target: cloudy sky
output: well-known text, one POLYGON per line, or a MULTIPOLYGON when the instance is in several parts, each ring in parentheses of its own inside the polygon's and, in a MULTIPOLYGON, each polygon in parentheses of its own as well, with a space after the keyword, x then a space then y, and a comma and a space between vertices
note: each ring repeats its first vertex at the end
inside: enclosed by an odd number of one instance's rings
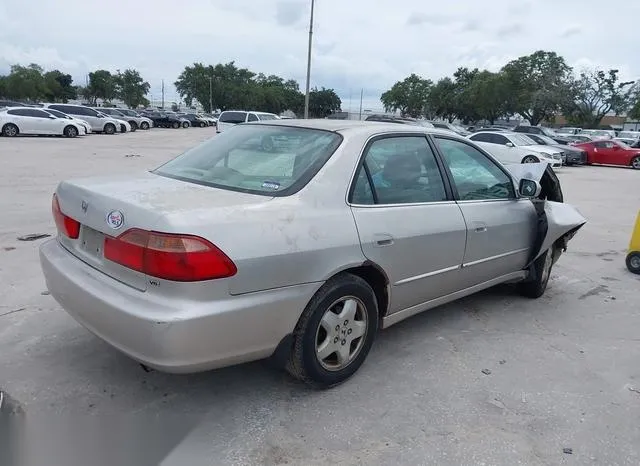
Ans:
MULTIPOLYGON (((607 5, 598 0, 457 0, 446 2, 410 0, 316 0, 312 73, 312 86, 334 87, 343 100, 343 109, 359 107, 360 89, 364 89, 364 107, 375 109, 380 108, 379 95, 395 82, 414 72, 434 80, 452 73, 459 66, 499 69, 507 61, 539 49, 556 51, 577 68, 589 67, 618 68, 624 78, 640 78, 637 25, 640 15, 640 1, 625 2, 617 6, 607 5)), ((176 99, 172 83, 185 66, 197 61, 207 64, 232 61, 251 70, 296 79, 304 86, 310 0, 26 0, 19 9, 11 1, 0 0, 0 73, 7 72, 11 64, 39 63, 46 69, 58 68, 71 74, 82 84, 88 71, 100 68, 112 70, 136 67, 151 84, 153 98, 159 98, 162 78, 165 82, 167 101, 176 99)))

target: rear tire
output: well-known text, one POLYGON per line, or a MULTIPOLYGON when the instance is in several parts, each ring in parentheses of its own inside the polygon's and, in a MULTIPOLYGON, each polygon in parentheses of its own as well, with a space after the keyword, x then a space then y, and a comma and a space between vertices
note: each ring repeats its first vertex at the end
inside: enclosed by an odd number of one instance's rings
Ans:
POLYGON ((66 137, 71 138, 76 138, 78 135, 78 131, 76 127, 70 125, 66 127, 65 127, 63 131, 63 135, 66 137))
POLYGON ((131 127, 131 132, 135 132, 138 128, 138 124, 134 121, 133 120, 129 122, 129 123, 131 127))
POLYGON ((173 122, 171 126, 172 126, 172 128, 176 129, 180 127, 180 123, 176 121, 177 122, 173 122))
POLYGON ((626 257, 626 265, 629 271, 635 274, 640 274, 640 252, 630 252, 626 257))
POLYGON ((150 127, 148 122, 144 121, 140 124, 140 128, 143 130, 148 130, 149 128, 150 127))
POLYGON ((378 308, 374 292, 367 282, 360 277, 350 274, 342 274, 332 278, 322 286, 307 305, 298 322, 293 334, 293 346, 286 367, 288 372, 294 377, 316 388, 328 388, 344 382, 356 372, 365 360, 374 340, 378 327, 378 308))
POLYGON ((203 122, 202 122, 201 121, 200 126, 202 128, 207 126, 207 124, 203 122))
POLYGON ((522 163, 538 163, 541 161, 537 157, 532 155, 528 155, 523 158, 522 163))
POLYGON ((535 260, 533 266, 533 273, 535 274, 535 278, 531 281, 522 282, 518 284, 518 290, 521 295, 532 299, 536 299, 542 296, 545 292, 547 287, 554 261, 555 248, 552 247, 535 260))
POLYGON ((187 122, 183 122, 182 125, 183 128, 187 128, 191 125, 187 122))
POLYGON ((640 169, 640 156, 635 156, 631 161, 631 167, 635 169, 640 169))
POLYGON ((4 125, 2 129, 2 134, 7 137, 14 137, 18 135, 19 135, 19 130, 18 128, 15 124, 9 123, 5 125, 4 125))
POLYGON ((104 133, 107 134, 115 134, 116 130, 116 129, 115 125, 111 123, 107 123, 104 127, 104 133))

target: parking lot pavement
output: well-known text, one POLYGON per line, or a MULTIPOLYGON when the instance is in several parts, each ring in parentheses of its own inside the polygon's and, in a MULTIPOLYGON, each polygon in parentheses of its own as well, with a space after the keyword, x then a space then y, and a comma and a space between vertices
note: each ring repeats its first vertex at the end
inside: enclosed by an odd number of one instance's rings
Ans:
MULTIPOLYGON (((178 376, 146 371, 81 328, 46 294, 36 251, 42 240, 21 243, 16 237, 34 233, 54 234, 50 211, 51 192, 61 178, 118 173, 151 168, 213 134, 212 128, 183 130, 155 130, 115 136, 94 135, 77 140, 38 138, 0 139, 0 386, 33 417, 60 414, 128 415, 127 419, 158 415, 190 427, 163 446, 168 453, 176 445, 163 464, 368 464, 530 464, 640 464, 640 278, 625 271, 625 252, 640 203, 640 173, 627 169, 599 167, 572 167, 559 169, 567 202, 575 204, 590 221, 573 240, 555 268, 547 294, 537 301, 520 298, 508 287, 500 287, 423 314, 382 332, 364 366, 350 382, 329 391, 311 391, 261 362, 196 375, 178 376)), ((56 429, 48 434, 74 436, 56 429)))

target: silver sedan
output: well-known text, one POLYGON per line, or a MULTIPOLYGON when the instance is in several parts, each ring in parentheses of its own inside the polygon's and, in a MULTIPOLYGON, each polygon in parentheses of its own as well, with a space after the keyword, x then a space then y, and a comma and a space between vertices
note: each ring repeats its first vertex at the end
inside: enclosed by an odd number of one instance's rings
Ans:
POLYGON ((148 173, 61 181, 53 198, 53 214, 60 234, 40 247, 41 264, 50 293, 72 317, 100 338, 146 366, 167 372, 182 373, 206 370, 273 356, 294 376, 320 388, 346 381, 363 364, 378 331, 413 315, 501 283, 514 283, 523 295, 534 299, 544 294, 552 267, 585 219, 570 205, 563 203, 559 181, 548 164, 521 164, 506 168, 472 142, 449 132, 391 124, 327 120, 275 120, 237 125, 148 173))

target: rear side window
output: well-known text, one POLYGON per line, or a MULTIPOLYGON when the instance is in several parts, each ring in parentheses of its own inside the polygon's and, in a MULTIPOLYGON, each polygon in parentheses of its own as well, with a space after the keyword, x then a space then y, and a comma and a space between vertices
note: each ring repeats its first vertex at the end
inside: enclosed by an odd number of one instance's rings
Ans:
POLYGON ((247 116, 246 112, 224 112, 220 115, 219 122, 237 124, 246 122, 246 116, 247 116))
POLYGON ((252 122, 259 121, 258 117, 254 114, 250 113, 248 116, 247 120, 248 122, 252 122))
POLYGON ((351 197, 351 201, 356 204, 400 204, 434 202, 447 200, 444 183, 434 155, 425 137, 417 136, 396 136, 377 140, 371 143, 367 149, 364 160, 356 179, 351 197))
POLYGON ((269 114, 258 114, 258 116, 259 120, 263 121, 268 120, 275 120, 277 119, 275 115, 269 114))
POLYGON ((253 125, 238 125, 223 133, 188 151, 155 170, 156 174, 208 186, 236 191, 272 196, 285 196, 296 192, 309 182, 331 156, 342 142, 342 136, 334 132, 305 128, 253 125))
POLYGON ((471 140, 478 142, 492 142, 491 138, 491 134, 482 132, 476 134, 471 137, 471 140))

